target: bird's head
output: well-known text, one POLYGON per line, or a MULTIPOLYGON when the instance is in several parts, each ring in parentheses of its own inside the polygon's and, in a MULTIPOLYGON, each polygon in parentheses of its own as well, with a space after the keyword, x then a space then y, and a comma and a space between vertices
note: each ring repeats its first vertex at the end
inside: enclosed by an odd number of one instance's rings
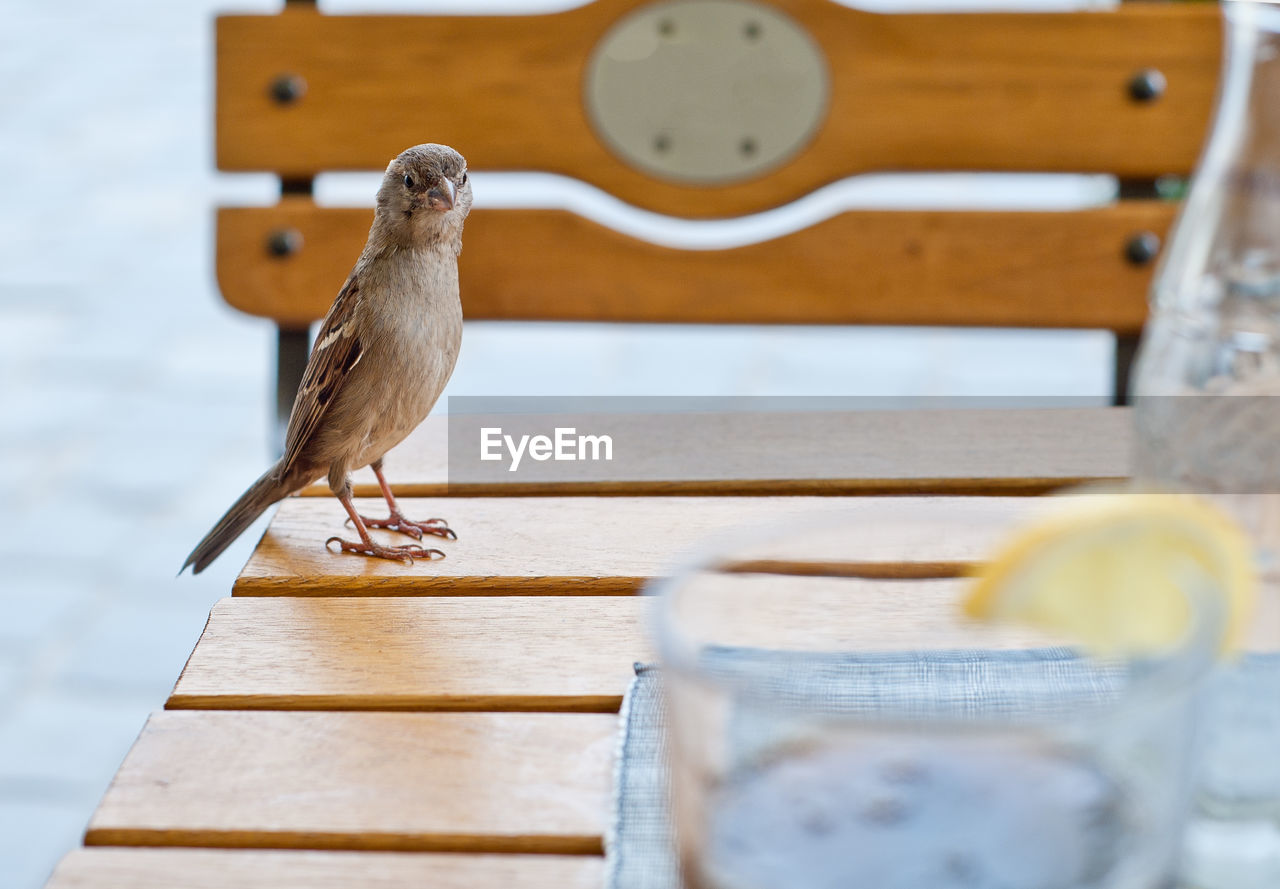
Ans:
POLYGON ((416 242, 444 239, 460 235, 462 224, 471 207, 472 193, 464 157, 446 145, 428 143, 415 146, 404 151, 389 164, 377 196, 377 214, 385 224, 402 234, 407 241, 416 242))

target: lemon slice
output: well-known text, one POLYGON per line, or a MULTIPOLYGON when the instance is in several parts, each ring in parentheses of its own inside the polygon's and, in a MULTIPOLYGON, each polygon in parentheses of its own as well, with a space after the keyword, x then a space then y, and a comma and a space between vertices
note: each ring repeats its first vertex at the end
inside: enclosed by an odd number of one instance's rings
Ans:
POLYGON ((1013 621, 1072 638, 1094 651, 1110 654, 1150 652, 1175 646, 1187 633, 1193 585, 1219 592, 1226 598, 1224 649, 1239 643, 1254 605, 1257 584, 1252 549, 1247 536, 1229 517, 1207 501, 1188 495, 1149 493, 1112 493, 1063 498, 1060 509, 1023 529, 982 569, 963 606, 968 615, 984 620, 1013 621))

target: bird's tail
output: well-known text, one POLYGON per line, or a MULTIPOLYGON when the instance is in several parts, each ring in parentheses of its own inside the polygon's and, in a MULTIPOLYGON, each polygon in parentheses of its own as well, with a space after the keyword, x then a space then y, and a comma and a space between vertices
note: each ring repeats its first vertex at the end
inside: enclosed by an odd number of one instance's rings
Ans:
POLYGON ((233 505, 188 556, 181 570, 193 565, 193 573, 197 574, 201 572, 254 522, 267 508, 287 495, 290 491, 278 476, 279 464, 268 469, 233 505))

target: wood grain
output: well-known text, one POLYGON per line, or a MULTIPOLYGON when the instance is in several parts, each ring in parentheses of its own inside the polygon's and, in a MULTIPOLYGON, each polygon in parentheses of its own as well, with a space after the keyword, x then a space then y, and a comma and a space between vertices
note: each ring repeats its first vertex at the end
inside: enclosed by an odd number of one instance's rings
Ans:
POLYGON ((170 708, 358 710, 481 710, 616 711, 633 673, 633 663, 653 661, 645 623, 648 601, 640 597, 436 598, 239 598, 218 602, 166 705, 170 708))
MULTIPOLYGON (((610 468, 601 478, 584 473, 581 481, 541 481, 530 464, 512 480, 497 482, 462 480, 448 469, 448 416, 432 416, 386 458, 385 473, 398 496, 699 495, 829 495, 920 494, 1034 495, 1085 482, 1121 480, 1130 474, 1133 422, 1128 408, 1057 408, 1005 410, 907 410, 893 411, 689 413, 552 416, 556 425, 595 430, 604 423, 629 453, 625 469, 610 468)), ((358 497, 380 496, 372 471, 363 468, 352 477, 358 497)), ((303 493, 331 497, 327 484, 320 481, 303 493)))
MULTIPOLYGON (((1136 232, 1150 231, 1164 237, 1178 205, 1166 202, 1125 201, 1102 208, 1055 212, 971 211, 850 211, 784 237, 727 250, 684 250, 649 244, 562 210, 475 210, 468 222, 460 265, 464 314, 470 320, 498 319, 642 322, 928 325, 1089 328, 1136 332, 1144 322, 1151 267, 1125 261, 1125 245, 1136 232)), ((223 297, 235 308, 293 327, 323 317, 364 244, 372 216, 365 208, 319 208, 308 199, 294 197, 272 207, 221 208, 218 213, 217 274, 223 297), (285 258, 271 254, 266 246, 272 231, 292 228, 302 235, 301 250, 285 258)))
POLYGON ((210 849, 112 848, 79 848, 62 859, 45 889, 353 889, 507 889, 597 889, 604 884, 603 859, 589 856, 517 855, 467 855, 442 853, 336 852, 210 849))
MULTIPOLYGON (((654 662, 652 597, 552 597, 492 599, 241 597, 219 601, 166 706, 170 709, 427 710, 617 710, 637 662, 654 662)), ((973 646, 973 629, 961 626, 959 600, 969 586, 962 580, 885 580, 702 574, 690 579, 699 606, 682 608, 682 614, 703 613, 721 645, 870 651, 973 646)), ((1030 633, 992 632, 983 644, 991 648, 1031 645, 1030 633)))
POLYGON ((540 169, 580 178, 639 206, 685 217, 735 215, 780 205, 845 176, 875 170, 999 170, 1109 172, 1138 178, 1191 170, 1204 135, 1218 72, 1220 33, 1216 4, 1128 3, 1106 12, 883 15, 857 11, 823 0, 789 0, 775 4, 809 32, 825 56, 831 75, 829 111, 816 137, 792 162, 761 178, 713 189, 655 180, 615 158, 592 132, 581 96, 587 56, 611 25, 645 0, 600 0, 566 12, 534 16, 332 16, 292 7, 282 15, 224 16, 217 20, 216 163, 226 171, 268 170, 299 178, 332 169, 380 170, 402 148, 428 139, 455 145, 476 169, 540 169), (1169 82, 1165 95, 1149 104, 1132 101, 1126 86, 1136 71, 1158 68, 1169 82), (304 77, 307 93, 291 105, 272 101, 269 84, 284 72, 304 77))
POLYGON ((953 651, 963 649, 1003 650, 1074 644, 1069 639, 1018 625, 974 622, 965 617, 962 603, 972 587, 969 579, 880 580, 822 577, 778 577, 756 574, 727 574, 700 571, 684 578, 682 583, 669 588, 671 599, 654 601, 653 633, 660 638, 665 627, 678 627, 681 636, 696 645, 722 649, 749 648, 827 655, 837 652, 910 654, 930 650, 953 651))
POLYGON ((524 852, 599 855, 609 797, 616 717, 602 714, 354 713, 167 711, 153 715, 125 760, 89 824, 85 845, 149 845, 411 851, 524 852))
MULTIPOLYGON (((648 580, 661 575, 693 544, 727 528, 756 528, 756 537, 741 548, 741 559, 773 561, 777 571, 797 563, 837 563, 853 574, 918 577, 923 563, 934 576, 954 576, 960 566, 981 558, 1005 530, 1043 507, 1038 498, 827 497, 705 498, 541 498, 460 498, 400 501, 408 516, 448 518, 460 539, 438 542, 448 558, 413 565, 328 552, 322 542, 329 536, 344 533, 342 508, 330 498, 293 498, 283 503, 234 586, 235 595, 339 596, 446 595, 601 595, 634 593, 648 580), (820 518, 846 520, 830 529, 806 527, 820 518)), ((356 506, 372 515, 386 505, 363 499, 356 506)), ((374 532, 389 542, 407 539, 387 532, 374 532)))

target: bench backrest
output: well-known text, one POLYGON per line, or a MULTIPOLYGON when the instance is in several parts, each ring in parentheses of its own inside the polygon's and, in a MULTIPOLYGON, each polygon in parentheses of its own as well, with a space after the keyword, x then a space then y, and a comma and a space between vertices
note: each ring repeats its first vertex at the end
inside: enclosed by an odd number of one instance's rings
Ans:
MULTIPOLYGON (((283 199, 273 207, 219 209, 216 270, 228 303, 295 329, 323 315, 364 241, 371 210, 318 207, 310 196, 310 180, 322 171, 380 170, 401 148, 426 140, 452 144, 467 156, 471 170, 545 171, 581 180, 637 207, 690 219, 732 217, 778 207, 846 177, 874 171, 1018 171, 1111 173, 1121 177, 1125 198, 1107 206, 1071 211, 850 211, 773 240, 720 250, 686 250, 629 237, 561 209, 477 209, 468 225, 462 262, 464 312, 469 319, 966 325, 1101 328, 1132 335, 1144 321, 1151 259, 1177 205, 1153 198, 1155 177, 1190 172, 1206 129, 1218 72, 1220 31, 1216 4, 1125 3, 1114 10, 1060 13, 874 14, 823 0, 657 5, 639 0, 599 0, 565 12, 521 16, 326 15, 307 3, 289 2, 279 15, 228 15, 217 20, 217 164, 222 171, 271 171, 283 178, 283 199), (826 79, 810 131, 771 166, 727 181, 697 181, 661 167, 678 161, 671 138, 716 109, 679 107, 682 94, 664 111, 648 93, 637 115, 672 115, 673 124, 623 151, 603 128, 599 102, 629 97, 626 64, 597 76, 602 44, 629 15, 663 39, 685 37, 687 7, 701 5, 737 17, 745 41, 770 38, 750 16, 763 7, 765 29, 781 13, 807 37, 826 79)), ((762 70, 804 68, 784 46, 778 58, 718 47, 742 71, 712 72, 754 101, 771 87, 751 80, 762 70)), ((735 170, 769 147, 771 121, 758 134, 730 135, 742 156, 725 158, 735 170)))

